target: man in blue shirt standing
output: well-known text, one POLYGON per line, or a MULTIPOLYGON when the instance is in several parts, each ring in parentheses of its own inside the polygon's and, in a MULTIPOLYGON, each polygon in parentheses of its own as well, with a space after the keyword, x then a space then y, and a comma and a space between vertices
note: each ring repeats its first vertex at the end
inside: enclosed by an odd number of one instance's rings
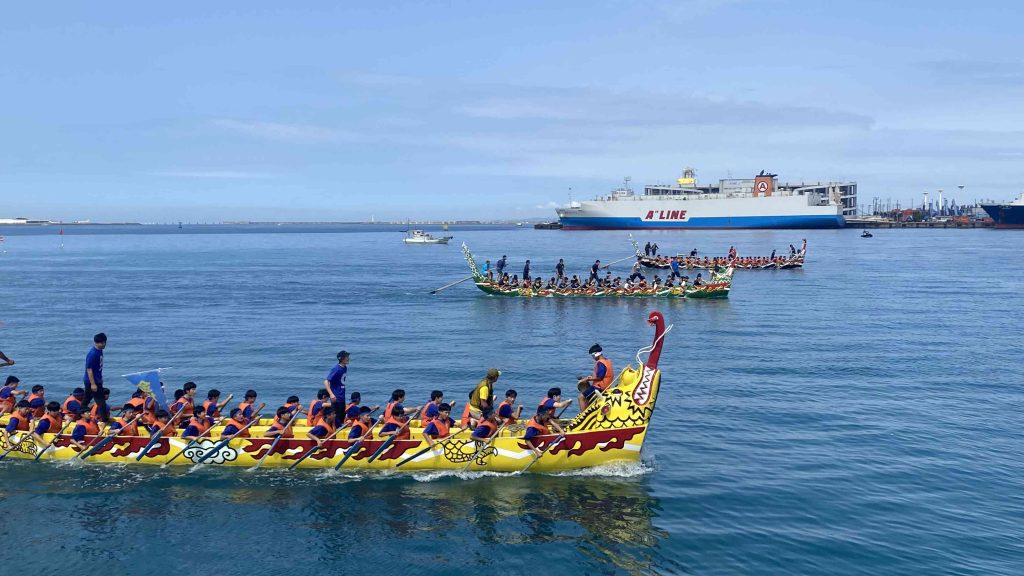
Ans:
MULTIPOLYGON (((343 350, 337 353, 338 364, 331 369, 324 381, 324 386, 330 396, 332 406, 343 406, 346 396, 346 388, 347 368, 350 356, 348 352, 343 350)), ((340 410, 335 412, 336 425, 340 425, 344 419, 344 415, 340 410)))
POLYGON ((496 266, 497 274, 497 278, 501 278, 504 272, 506 265, 506 255, 503 255, 501 259, 497 261, 496 266))
POLYGON ((104 400, 102 394, 97 394, 103 387, 103 378, 102 374, 104 350, 107 342, 107 336, 101 332, 94 336, 94 346, 87 352, 84 377, 85 394, 82 406, 87 407, 94 398, 98 404, 103 404, 104 400))

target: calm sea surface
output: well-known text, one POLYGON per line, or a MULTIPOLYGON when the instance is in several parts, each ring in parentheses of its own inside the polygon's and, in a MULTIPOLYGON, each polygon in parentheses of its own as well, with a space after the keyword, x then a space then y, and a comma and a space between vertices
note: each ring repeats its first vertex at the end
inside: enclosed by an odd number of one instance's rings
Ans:
POLYGON ((1 566, 19 565, 33 574, 98 573, 337 574, 478 573, 545 574, 1024 574, 1024 364, 1021 353, 1021 312, 1024 308, 1024 234, 989 230, 878 230, 873 239, 859 239, 859 231, 726 231, 640 234, 666 250, 724 254, 731 243, 743 254, 764 254, 809 239, 807 268, 796 271, 738 272, 729 301, 514 300, 485 296, 467 282, 432 297, 428 291, 468 275, 457 243, 466 241, 481 261, 506 255, 519 274, 525 257, 547 274, 561 256, 573 272, 630 255, 626 233, 453 228, 452 246, 404 246, 396 228, 355 226, 66 227, 62 250, 56 228, 0 228, 0 348, 19 363, 0 371, 46 387, 60 401, 81 379, 85 354, 98 330, 109 334, 104 373, 118 400, 130 391, 120 374, 162 366, 169 389, 189 380, 239 394, 251 386, 274 403, 295 392, 307 403, 342 348, 353 353, 348 386, 376 404, 400 386, 419 404, 435 387, 460 400, 491 365, 504 371, 498 388, 514 387, 531 406, 553 384, 572 390, 575 376, 591 369, 587 348, 598 341, 619 367, 652 338, 645 314, 657 307, 674 325, 662 357, 663 385, 642 465, 559 476, 405 475, 362 477, 333 473, 202 469, 198 471, 0 461, 1 566))

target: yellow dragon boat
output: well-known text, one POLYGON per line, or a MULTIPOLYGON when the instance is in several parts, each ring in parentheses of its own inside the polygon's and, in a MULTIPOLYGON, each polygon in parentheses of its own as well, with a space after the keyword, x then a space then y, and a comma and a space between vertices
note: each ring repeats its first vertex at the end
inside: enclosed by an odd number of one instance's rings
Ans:
MULTIPOLYGON (((98 447, 84 459, 84 463, 194 465, 202 460, 204 464, 215 466, 255 467, 259 461, 263 467, 318 469, 336 467, 344 458, 344 470, 452 471, 533 472, 557 472, 639 460, 660 387, 660 372, 657 367, 665 335, 669 331, 660 312, 652 311, 647 320, 656 330, 652 344, 637 351, 637 364, 624 367, 614 384, 601 394, 582 412, 570 420, 561 421, 565 435, 539 435, 535 444, 543 453, 539 458, 524 438, 523 425, 506 426, 488 445, 470 440, 471 430, 457 430, 429 450, 420 427, 410 427, 411 439, 388 442, 387 438, 369 437, 360 442, 344 439, 327 440, 321 449, 310 452, 317 444, 306 436, 307 428, 295 426, 294 437, 274 442, 273 438, 235 438, 224 444, 217 429, 206 439, 194 444, 177 437, 161 438, 147 451, 151 438, 142 436, 116 437, 105 443, 100 438, 87 436, 85 443, 98 447)), ((0 453, 8 452, 6 458, 41 462, 83 460, 81 450, 70 441, 71 426, 62 434, 44 434, 42 446, 28 433, 0 433, 0 453)), ((254 437, 261 435, 264 429, 253 426, 254 437)))

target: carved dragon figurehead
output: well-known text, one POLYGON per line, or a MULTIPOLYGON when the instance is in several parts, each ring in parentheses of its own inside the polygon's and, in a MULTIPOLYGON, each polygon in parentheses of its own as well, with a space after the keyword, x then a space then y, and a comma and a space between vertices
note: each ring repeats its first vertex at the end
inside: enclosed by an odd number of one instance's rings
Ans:
POLYGON ((652 415, 660 386, 660 372, 657 368, 665 336, 671 327, 666 327, 663 315, 657 311, 652 311, 646 321, 655 328, 654 340, 651 345, 640 350, 637 355, 638 366, 629 365, 624 368, 618 376, 617 383, 602 394, 567 425, 573 431, 595 430, 644 426, 648 424, 652 415), (640 359, 640 355, 648 353, 646 361, 640 359))

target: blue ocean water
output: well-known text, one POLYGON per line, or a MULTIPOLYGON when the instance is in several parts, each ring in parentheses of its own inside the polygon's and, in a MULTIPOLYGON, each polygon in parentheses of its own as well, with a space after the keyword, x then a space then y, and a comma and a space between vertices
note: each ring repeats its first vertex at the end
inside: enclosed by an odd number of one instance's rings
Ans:
POLYGON ((542 574, 1024 574, 1024 436, 1021 432, 1024 370, 1020 354, 1024 234, 989 230, 878 230, 873 239, 859 239, 857 230, 656 232, 637 237, 671 251, 761 254, 809 239, 805 270, 738 272, 729 301, 521 300, 485 296, 467 282, 433 296, 429 291, 468 274, 457 243, 466 241, 481 261, 507 255, 514 271, 529 257, 535 270, 550 271, 561 256, 572 272, 630 255, 626 233, 454 228, 451 246, 404 246, 395 228, 351 226, 146 227, 67 227, 63 249, 55 228, 0 228, 0 349, 19 362, 0 375, 17 374, 26 384, 43 383, 58 400, 81 381, 84 357, 95 331, 110 335, 104 370, 117 398, 130 390, 119 374, 162 366, 169 386, 189 380, 238 394, 251 387, 275 402, 294 392, 307 402, 342 347, 353 353, 348 387, 380 403, 397 386, 418 400, 437 387, 460 399, 491 365, 503 369, 498 388, 515 387, 528 405, 554 384, 573 389, 574 377, 591 369, 587 348, 598 341, 619 367, 651 340, 645 314, 657 307, 673 325, 661 360, 664 382, 642 465, 554 476, 434 475, 366 477, 330 473, 201 469, 197 471, 0 461, 0 500, 9 516, 0 526, 0 566, 22 565, 42 574, 81 570, 160 574, 194 565, 219 574, 350 572, 474 574, 492 570, 542 574))

